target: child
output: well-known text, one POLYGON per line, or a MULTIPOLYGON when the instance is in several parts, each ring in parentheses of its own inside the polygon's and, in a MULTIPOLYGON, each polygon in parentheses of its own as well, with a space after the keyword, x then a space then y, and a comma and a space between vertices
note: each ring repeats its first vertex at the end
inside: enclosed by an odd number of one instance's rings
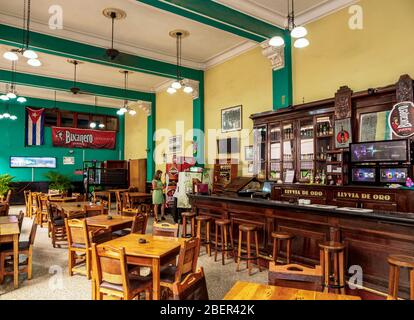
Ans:
POLYGON ((163 192, 163 184, 161 180, 162 172, 161 170, 157 170, 152 181, 152 187, 153 191, 152 195, 152 199, 154 207, 154 212, 155 220, 158 221, 158 214, 159 208, 161 205, 161 220, 166 220, 164 216, 164 208, 165 210, 164 204, 165 202, 163 192))

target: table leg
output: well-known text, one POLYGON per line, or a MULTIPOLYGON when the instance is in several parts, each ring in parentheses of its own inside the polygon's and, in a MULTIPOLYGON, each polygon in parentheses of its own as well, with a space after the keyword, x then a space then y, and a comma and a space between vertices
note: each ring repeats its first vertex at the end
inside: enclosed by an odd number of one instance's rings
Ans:
POLYGON ((18 246, 18 235, 16 234, 17 235, 13 235, 13 256, 14 262, 13 260, 14 268, 14 288, 16 289, 18 288, 19 280, 18 278, 19 274, 19 265, 18 246))
POLYGON ((159 259, 153 259, 152 267, 153 283, 153 300, 160 300, 160 263, 159 259))

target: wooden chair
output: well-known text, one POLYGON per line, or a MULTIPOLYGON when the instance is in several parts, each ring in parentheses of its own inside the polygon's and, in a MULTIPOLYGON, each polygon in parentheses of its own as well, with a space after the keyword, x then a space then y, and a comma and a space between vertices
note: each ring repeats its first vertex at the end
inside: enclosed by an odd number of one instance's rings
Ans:
POLYGON ((147 214, 140 214, 136 216, 135 215, 131 229, 131 233, 134 234, 145 234, 146 232, 147 225, 148 221, 148 217, 149 218, 147 214))
POLYGON ((72 276, 74 272, 86 275, 89 280, 91 276, 91 265, 90 244, 87 224, 85 220, 81 220, 75 219, 69 220, 65 218, 65 222, 68 244, 68 256, 69 275, 72 276), (82 268, 83 265, 86 268, 82 268))
POLYGON ((283 265, 278 265, 274 262, 270 262, 269 265, 269 275, 268 273, 269 281, 268 279, 269 285, 299 289, 306 290, 322 292, 322 270, 320 265, 315 266, 315 268, 310 268, 303 266, 295 264, 283 265))
POLYGON ((31 192, 30 195, 30 202, 31 206, 30 211, 30 217, 33 218, 33 216, 36 220, 38 216, 38 211, 40 206, 39 203, 38 197, 39 193, 31 192))
POLYGON ((131 201, 129 196, 129 192, 125 192, 124 191, 122 200, 123 208, 121 209, 128 208, 132 208, 132 206, 131 201))
POLYGON ((99 215, 104 215, 105 213, 105 209, 103 205, 88 205, 84 206, 84 212, 86 217, 91 217, 99 215))
POLYGON ((399 289, 400 277, 400 270, 404 269, 408 270, 410 287, 410 300, 414 300, 414 256, 396 255, 392 255, 388 257, 388 263, 390 268, 389 275, 389 287, 388 300, 398 300, 399 289))
MULTIPOLYGON (((33 247, 36 235, 37 226, 36 221, 33 221, 29 239, 28 241, 20 241, 18 251, 19 256, 22 255, 26 256, 26 259, 22 262, 19 263, 19 267, 22 266, 24 267, 19 270, 19 273, 27 273, 28 280, 32 280, 32 271, 33 251, 33 247)), ((13 247, 11 243, 7 248, 0 250, 0 283, 3 283, 4 277, 6 275, 14 275, 13 268, 12 258, 14 254, 13 247), (6 263, 11 267, 11 270, 7 270, 6 263)))
POLYGON ((127 208, 123 208, 120 213, 121 213, 121 216, 126 216, 131 217, 138 216, 136 215, 140 214, 140 210, 139 209, 127 208))
POLYGON ((53 247, 56 248, 56 246, 61 247, 61 244, 56 245, 57 242, 67 242, 67 236, 65 222, 58 212, 58 211, 55 205, 49 202, 47 204, 47 208, 49 225, 50 235, 52 242, 53 247))
POLYGON ((123 196, 121 192, 120 191, 116 191, 115 193, 116 203, 117 213, 120 214, 121 214, 121 212, 123 208, 123 204, 122 200, 123 196))
POLYGON ((31 191, 29 190, 24 190, 24 195, 26 210, 26 217, 31 217, 31 212, 30 214, 31 206, 31 200, 30 202, 31 197, 30 195, 31 191))
POLYGON ((174 283, 172 288, 173 294, 173 300, 209 300, 208 292, 203 268, 201 266, 197 271, 186 276, 183 281, 174 283))
POLYGON ((97 247, 96 244, 92 244, 92 249, 94 265, 94 284, 96 287, 96 293, 95 298, 98 300, 103 300, 104 296, 106 297, 125 300, 130 300, 138 297, 141 293, 145 292, 147 301, 151 299, 152 291, 152 277, 142 277, 135 274, 133 275, 129 274, 126 259, 125 248, 117 249, 106 246, 97 247))
POLYGON ((153 234, 154 236, 173 237, 178 237, 179 228, 178 224, 172 224, 164 222, 159 222, 161 223, 154 222, 153 227, 153 234))
POLYGON ((45 223, 48 223, 48 212, 47 210, 48 196, 40 195, 38 195, 38 201, 37 219, 37 224, 41 226, 42 228, 45 223))
POLYGON ((72 197, 76 197, 76 201, 78 202, 82 202, 86 201, 86 196, 85 194, 77 193, 72 193, 72 197))
POLYGON ((160 275, 160 283, 161 287, 165 287, 172 291, 173 284, 176 282, 181 282, 188 274, 196 272, 198 258, 199 254, 200 246, 200 238, 192 238, 192 239, 185 241, 181 247, 177 265, 171 264, 167 266, 161 268, 160 275))
POLYGON ((7 203, 2 203, 0 206, 0 216, 7 216, 9 213, 9 204, 7 203))

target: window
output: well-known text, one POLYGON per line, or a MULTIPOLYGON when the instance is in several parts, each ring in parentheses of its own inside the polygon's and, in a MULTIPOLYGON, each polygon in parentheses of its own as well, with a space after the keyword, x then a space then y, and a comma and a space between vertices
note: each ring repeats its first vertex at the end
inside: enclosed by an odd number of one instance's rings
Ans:
POLYGON ((74 113, 69 111, 60 111, 60 126, 63 127, 74 127, 74 113))
POLYGON ((113 131, 118 131, 118 119, 117 117, 113 117, 107 116, 106 119, 106 130, 113 131))
POLYGON ((90 115, 88 114, 83 114, 79 113, 77 116, 77 128, 86 129, 88 129, 89 128, 90 120, 89 121, 90 115))
POLYGON ((45 126, 57 126, 57 124, 58 114, 57 109, 50 109, 46 108, 45 111, 45 126))

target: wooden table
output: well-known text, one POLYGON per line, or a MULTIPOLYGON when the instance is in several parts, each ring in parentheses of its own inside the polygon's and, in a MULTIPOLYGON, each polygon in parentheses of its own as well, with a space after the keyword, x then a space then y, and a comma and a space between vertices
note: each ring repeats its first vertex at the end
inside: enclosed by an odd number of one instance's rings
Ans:
POLYGON ((124 248, 127 256, 127 263, 140 266, 144 266, 152 268, 153 284, 153 300, 160 300, 160 266, 169 262, 176 257, 179 253, 181 245, 185 242, 185 239, 179 238, 162 237, 149 235, 132 234, 106 242, 101 246, 110 246, 116 248, 124 248), (139 239, 146 239, 148 242, 144 244, 139 244, 139 239))
POLYGON ((49 195, 49 201, 53 203, 65 203, 76 202, 77 198, 78 197, 50 197, 49 195))
POLYGON ((18 217, 14 215, 9 215, 7 216, 1 216, 0 219, 0 224, 7 224, 14 223, 18 223, 18 217))
POLYGON ((111 206, 111 191, 109 190, 105 190, 101 191, 95 191, 93 192, 94 198, 94 200, 96 196, 101 197, 106 197, 108 200, 108 207, 110 210, 111 206))
POLYGON ((224 300, 361 300, 360 297, 319 292, 296 289, 281 287, 238 281, 229 291, 224 298, 224 300))
MULTIPOLYGON (((0 243, 13 243, 13 256, 14 278, 14 288, 17 289, 19 282, 18 278, 19 274, 19 267, 18 263, 19 259, 18 254, 19 236, 20 232, 17 220, 16 222, 11 223, 7 222, 3 223, 0 223, 0 243)), ((8 218, 7 216, 2 218, 8 218)))
POLYGON ((55 205, 58 211, 60 211, 62 216, 64 216, 68 218, 72 218, 73 217, 78 216, 85 212, 84 209, 85 206, 90 205, 90 202, 64 202, 60 203, 56 203, 55 205))
POLYGON ((87 224, 89 227, 96 228, 104 228, 113 231, 123 230, 124 229, 132 227, 133 217, 121 216, 114 215, 113 214, 112 219, 108 219, 108 215, 97 215, 99 216, 95 216, 87 218, 86 217, 87 224))

